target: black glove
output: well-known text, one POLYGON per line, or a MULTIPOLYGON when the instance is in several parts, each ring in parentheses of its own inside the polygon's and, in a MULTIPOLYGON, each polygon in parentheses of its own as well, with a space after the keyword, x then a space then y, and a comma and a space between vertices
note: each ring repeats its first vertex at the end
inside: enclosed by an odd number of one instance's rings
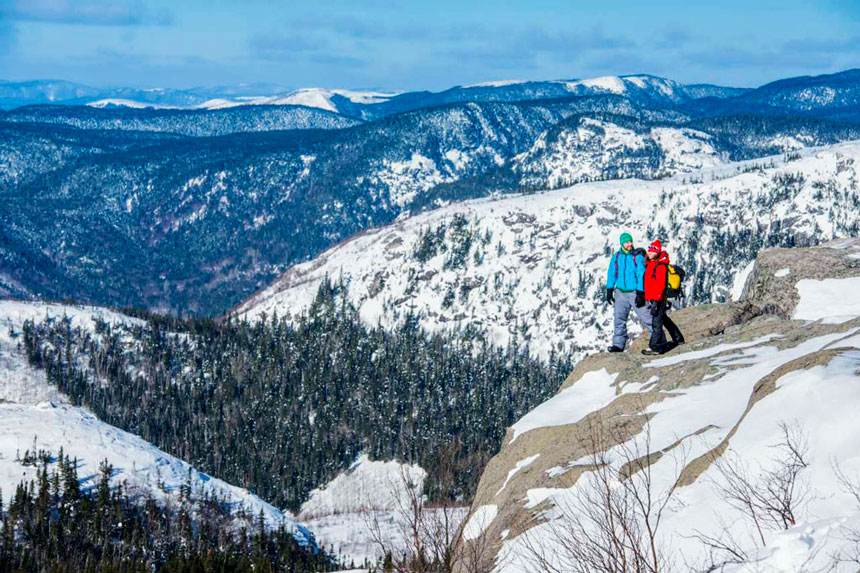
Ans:
POLYGON ((636 291, 635 306, 638 308, 642 308, 645 304, 645 296, 644 292, 640 291, 636 291))
POLYGON ((614 304, 614 289, 606 288, 606 294, 605 299, 606 303, 610 304, 614 304))
POLYGON ((663 302, 664 301, 653 301, 651 304, 650 312, 652 316, 655 316, 659 315, 662 310, 663 302))

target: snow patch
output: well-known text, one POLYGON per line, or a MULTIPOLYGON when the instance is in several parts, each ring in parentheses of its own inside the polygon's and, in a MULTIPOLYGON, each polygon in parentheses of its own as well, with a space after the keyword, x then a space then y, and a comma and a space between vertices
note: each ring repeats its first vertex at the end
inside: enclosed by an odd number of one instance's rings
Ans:
POLYGON ((518 461, 515 465, 515 467, 509 471, 505 480, 502 486, 496 493, 497 496, 503 491, 509 482, 511 478, 521 470, 527 467, 533 463, 541 454, 536 454, 529 457, 518 461))
POLYGON ((510 80, 502 80, 488 81, 466 85, 462 86, 462 87, 467 89, 471 88, 490 87, 503 87, 512 85, 516 85, 526 83, 527 80, 514 79, 510 80))
POLYGON ((745 287, 748 279, 754 268, 755 264, 755 260, 753 259, 739 272, 735 276, 731 291, 731 297, 732 301, 736 302, 740 301, 743 296, 745 287))
POLYGON ((604 91, 616 94, 622 94, 627 91, 627 87, 623 80, 617 76, 604 76, 568 82, 565 87, 569 90, 574 91, 580 86, 600 91, 604 91))
POLYGON ((779 270, 774 273, 774 277, 778 278, 782 278, 788 276, 791 272, 790 268, 784 268, 779 270))
POLYGON ((372 461, 364 453, 348 470, 339 474, 326 485, 311 492, 308 500, 302 506, 298 517, 304 521, 326 515, 349 512, 357 512, 368 509, 387 510, 397 509, 410 498, 410 489, 420 497, 427 474, 425 470, 417 465, 404 464, 394 461, 372 461))
POLYGON ((496 517, 498 513, 498 505, 482 505, 477 508, 471 516, 464 527, 463 532, 463 538, 467 541, 471 541, 480 537, 496 517))
POLYGON ((729 351, 748 348, 758 346, 780 337, 778 335, 770 334, 754 340, 746 342, 726 344, 722 344, 701 350, 683 353, 663 358, 652 360, 642 365, 645 368, 656 368, 674 365, 687 361, 711 357, 729 351))
POLYGON ((513 433, 511 443, 524 433, 537 428, 566 425, 575 423, 594 411, 602 408, 614 400, 617 394, 614 384, 618 374, 609 374, 605 368, 598 371, 588 372, 579 380, 561 392, 539 405, 524 416, 511 427, 513 433))
POLYGON ((860 276, 841 279, 826 279, 822 280, 806 279, 799 281, 796 286, 800 298, 792 318, 798 320, 816 321, 820 320, 826 324, 838 324, 860 316, 860 299, 857 295, 860 290, 860 276))

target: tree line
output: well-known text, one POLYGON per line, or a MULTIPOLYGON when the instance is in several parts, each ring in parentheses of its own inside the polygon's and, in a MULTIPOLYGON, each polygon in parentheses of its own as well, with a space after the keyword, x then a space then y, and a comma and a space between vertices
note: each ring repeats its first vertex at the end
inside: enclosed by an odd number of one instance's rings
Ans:
POLYGON ((88 489, 82 487, 77 471, 77 461, 61 452, 55 457, 51 452, 27 453, 20 463, 35 466, 37 478, 19 483, 6 511, 0 498, 0 573, 38 572, 75 573, 148 573, 154 571, 177 573, 209 571, 306 573, 337 570, 337 563, 314 547, 303 547, 284 526, 270 532, 263 526, 262 517, 233 513, 225 502, 209 495, 193 498, 191 490, 180 492, 179 502, 172 507, 147 496, 141 499, 121 483, 111 486, 110 481, 114 470, 106 461, 101 464, 96 484, 88 489))

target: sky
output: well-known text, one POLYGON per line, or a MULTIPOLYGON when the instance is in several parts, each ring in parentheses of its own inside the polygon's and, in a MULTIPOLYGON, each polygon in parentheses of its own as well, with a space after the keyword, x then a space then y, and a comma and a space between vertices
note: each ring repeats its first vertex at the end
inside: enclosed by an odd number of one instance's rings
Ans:
POLYGON ((457 85, 504 79, 564 79, 643 73, 667 77, 683 83, 708 83, 752 87, 783 77, 827 73, 860 66, 860 0, 733 0, 689 1, 471 0, 396 1, 366 0, 243 0, 0 0, 0 80, 62 79, 100 87, 122 86, 187 88, 257 82, 286 89, 305 87, 395 90, 438 90, 457 85))

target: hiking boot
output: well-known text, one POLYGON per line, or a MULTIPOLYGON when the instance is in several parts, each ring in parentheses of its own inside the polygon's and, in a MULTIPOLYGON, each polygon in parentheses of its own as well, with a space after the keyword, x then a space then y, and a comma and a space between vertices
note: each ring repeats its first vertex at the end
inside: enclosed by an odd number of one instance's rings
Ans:
POLYGON ((619 348, 619 347, 613 345, 608 348, 608 352, 613 353, 618 353, 623 352, 623 348, 619 348))
POLYGON ((656 350, 655 350, 648 348, 649 349, 644 349, 640 352, 644 355, 648 356, 659 355, 663 354, 663 352, 656 350))
POLYGON ((681 337, 672 340, 673 344, 676 346, 684 345, 685 343, 685 339, 682 335, 681 337))

